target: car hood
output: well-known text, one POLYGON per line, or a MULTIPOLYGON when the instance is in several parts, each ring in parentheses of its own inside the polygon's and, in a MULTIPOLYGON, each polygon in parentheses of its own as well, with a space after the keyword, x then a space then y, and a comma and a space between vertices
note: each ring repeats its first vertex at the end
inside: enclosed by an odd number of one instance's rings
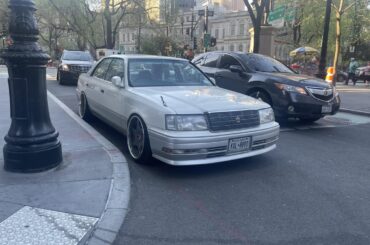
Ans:
POLYGON ((62 64, 73 65, 90 65, 90 66, 94 63, 90 61, 85 61, 69 60, 62 60, 62 64))
POLYGON ((245 95, 237 93, 214 86, 198 86, 184 87, 175 86, 173 87, 136 87, 133 89, 134 93, 144 97, 156 103, 169 108, 178 114, 189 114, 209 112, 236 111, 234 110, 256 110, 270 107, 268 104, 245 95))
POLYGON ((265 75, 269 74, 267 75, 271 78, 275 78, 278 82, 282 82, 287 83, 288 81, 290 85, 295 85, 293 84, 297 83, 300 85, 313 87, 317 87, 330 88, 331 86, 324 80, 317 78, 305 75, 298 74, 284 73, 262 73, 265 75))

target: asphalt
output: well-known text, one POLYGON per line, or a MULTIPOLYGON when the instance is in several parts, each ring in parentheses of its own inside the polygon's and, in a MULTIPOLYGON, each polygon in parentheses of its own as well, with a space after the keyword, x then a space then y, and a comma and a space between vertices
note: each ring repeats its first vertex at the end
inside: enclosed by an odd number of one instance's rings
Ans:
MULTIPOLYGON (((119 150, 94 129, 83 121, 63 103, 53 95, 49 94, 49 109, 53 124, 60 134, 59 138, 62 144, 63 152, 63 163, 56 168, 43 173, 29 174, 17 174, 4 171, 3 166, 3 154, 0 155, 0 244, 86 244, 112 244, 121 226, 127 211, 130 188, 130 179, 126 159, 119 150)), ((9 100, 6 70, 0 66, 0 135, 5 136, 10 126, 9 100)), ((1 150, 5 142, 1 138, 0 146, 1 150)))
MULTIPOLYGON (((127 215, 114 244, 120 245, 183 244, 253 244, 259 245, 312 244, 328 245, 337 244, 370 244, 370 222, 369 161, 368 155, 370 122, 369 117, 339 112, 337 115, 325 118, 314 124, 308 125, 292 122, 283 126, 277 150, 264 155, 247 159, 206 166, 180 167, 172 167, 155 160, 145 165, 139 165, 127 158, 131 179, 131 196, 127 215)), ((111 141, 124 155, 128 156, 127 148, 124 136, 97 119, 92 126, 111 141)), ((60 86, 54 81, 48 81, 48 89, 59 98, 70 105, 73 110, 77 110, 73 86, 60 86)))

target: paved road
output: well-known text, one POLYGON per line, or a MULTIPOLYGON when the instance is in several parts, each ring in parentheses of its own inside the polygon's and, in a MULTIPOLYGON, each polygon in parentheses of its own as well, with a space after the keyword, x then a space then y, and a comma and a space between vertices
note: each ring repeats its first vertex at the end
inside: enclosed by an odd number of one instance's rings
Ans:
MULTIPOLYGON (((278 149, 265 155, 242 160, 207 166, 183 167, 172 167, 153 160, 151 165, 144 166, 129 162, 131 178, 131 195, 130 208, 124 224, 116 241, 116 245, 165 244, 267 244, 289 244, 370 244, 370 167, 369 152, 370 140, 369 135, 370 129, 369 118, 354 116, 347 114, 339 114, 335 117, 329 117, 311 126, 293 122, 283 128, 278 149)), ((77 111, 74 87, 61 87, 54 81, 48 81, 48 89, 75 111, 77 111)), ((92 125, 103 134, 128 156, 124 137, 101 122, 97 121, 92 125)))

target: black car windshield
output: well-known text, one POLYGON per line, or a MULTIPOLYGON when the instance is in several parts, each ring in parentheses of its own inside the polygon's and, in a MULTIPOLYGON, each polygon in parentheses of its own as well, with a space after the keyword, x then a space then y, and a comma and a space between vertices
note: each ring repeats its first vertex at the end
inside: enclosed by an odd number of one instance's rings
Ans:
POLYGON ((83 61, 92 61, 92 58, 90 54, 85 52, 65 52, 63 55, 62 59, 65 60, 83 61))
POLYGON ((273 72, 290 73, 294 73, 294 72, 283 64, 276 60, 272 58, 266 56, 254 54, 244 54, 240 56, 242 59, 246 64, 248 68, 254 71, 265 72, 273 72))
POLYGON ((135 87, 167 86, 213 86, 212 82, 204 75, 193 65, 187 61, 178 60, 162 59, 130 59, 128 65, 128 78, 130 86, 135 87))

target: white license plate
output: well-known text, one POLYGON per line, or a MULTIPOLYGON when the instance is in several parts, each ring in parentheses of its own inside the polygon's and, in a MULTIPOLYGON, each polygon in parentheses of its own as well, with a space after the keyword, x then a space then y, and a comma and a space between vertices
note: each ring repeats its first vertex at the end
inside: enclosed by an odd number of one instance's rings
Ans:
POLYGON ((322 113, 331 113, 332 111, 332 105, 326 105, 322 106, 322 113))
POLYGON ((247 151, 249 148, 250 142, 250 138, 248 137, 244 137, 242 138, 230 139, 229 141, 228 148, 228 152, 232 153, 234 152, 238 152, 247 151))

